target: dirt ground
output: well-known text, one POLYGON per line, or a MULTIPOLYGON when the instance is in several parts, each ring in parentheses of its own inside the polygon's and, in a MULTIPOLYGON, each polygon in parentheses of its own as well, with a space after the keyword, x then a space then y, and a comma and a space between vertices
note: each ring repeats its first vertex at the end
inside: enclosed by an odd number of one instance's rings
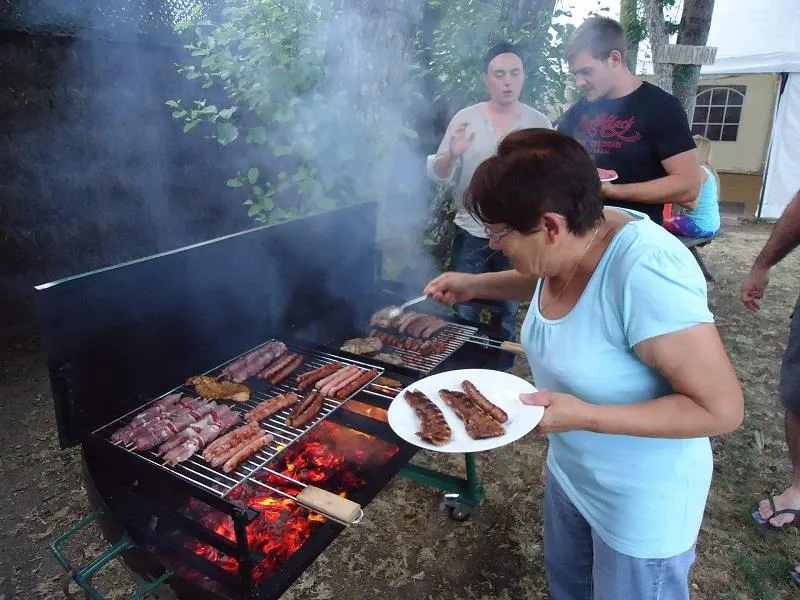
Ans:
MULTIPOLYGON (((289 600, 336 599, 531 599, 548 597, 543 574, 541 515, 542 472, 546 441, 531 435, 507 447, 478 457, 478 468, 487 493, 485 504, 466 522, 459 524, 437 509, 441 494, 398 477, 367 507, 365 522, 344 532, 283 597, 289 600)), ((763 535, 749 521, 747 508, 766 493, 782 490, 790 477, 781 414, 776 398, 777 376, 787 334, 789 317, 800 288, 800 252, 790 256, 774 270, 761 313, 752 316, 738 302, 738 285, 770 232, 771 224, 727 224, 721 237, 700 252, 717 280, 709 285, 711 306, 746 392, 747 419, 736 434, 714 440, 716 471, 691 580, 694 599, 789 599, 799 595, 785 574, 791 560, 800 559, 798 528, 779 535, 763 535)), ((62 572, 49 553, 47 543, 90 511, 80 480, 80 461, 76 450, 59 451, 43 355, 34 342, 4 351, 0 368, 0 396, 3 408, 0 435, 0 598, 46 599, 62 597, 62 572)), ((132 582, 121 566, 114 564, 97 574, 97 585, 110 598, 123 598, 132 591, 132 582)), ((102 541, 94 530, 67 548, 80 564, 100 552, 102 541)), ((463 475, 460 459, 420 453, 414 461, 463 475)))

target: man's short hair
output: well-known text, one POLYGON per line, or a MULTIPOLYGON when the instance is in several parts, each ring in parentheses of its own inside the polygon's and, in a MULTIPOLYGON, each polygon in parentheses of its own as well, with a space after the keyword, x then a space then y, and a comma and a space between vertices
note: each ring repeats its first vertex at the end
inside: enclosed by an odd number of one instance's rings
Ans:
POLYGON ((510 53, 515 55, 521 58, 519 47, 514 44, 507 42, 503 42, 493 45, 484 56, 484 68, 485 72, 488 72, 489 64, 494 58, 501 54, 510 53))
POLYGON ((565 52, 565 56, 567 60, 584 51, 589 51, 594 59, 606 60, 613 50, 617 50, 624 59, 627 47, 624 29, 618 21, 607 17, 594 16, 587 19, 575 30, 568 43, 565 52))

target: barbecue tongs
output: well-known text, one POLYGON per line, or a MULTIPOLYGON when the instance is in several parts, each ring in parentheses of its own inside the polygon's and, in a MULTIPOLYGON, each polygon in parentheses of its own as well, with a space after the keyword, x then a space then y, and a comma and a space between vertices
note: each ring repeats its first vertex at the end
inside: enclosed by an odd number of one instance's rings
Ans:
POLYGON ((399 316, 404 311, 411 306, 421 302, 427 299, 428 297, 426 294, 421 296, 413 299, 406 302, 402 304, 398 307, 389 307, 386 311, 386 317, 389 319, 393 319, 399 316))

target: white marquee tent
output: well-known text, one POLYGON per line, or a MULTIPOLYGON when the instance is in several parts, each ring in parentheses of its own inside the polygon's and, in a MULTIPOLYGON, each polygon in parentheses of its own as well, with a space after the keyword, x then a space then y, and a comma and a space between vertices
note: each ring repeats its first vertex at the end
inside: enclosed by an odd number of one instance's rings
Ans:
POLYGON ((800 0, 764 0, 760 3, 749 0, 716 0, 709 37, 707 45, 718 47, 715 64, 702 67, 701 75, 768 73, 787 73, 775 112, 767 157, 765 178, 761 193, 758 216, 776 219, 800 187, 800 0))

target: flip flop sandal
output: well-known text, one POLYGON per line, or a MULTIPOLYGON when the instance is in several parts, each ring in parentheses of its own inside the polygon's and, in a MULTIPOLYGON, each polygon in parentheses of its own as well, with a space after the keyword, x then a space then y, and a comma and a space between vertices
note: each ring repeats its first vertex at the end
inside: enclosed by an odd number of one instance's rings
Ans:
POLYGON ((798 571, 794 567, 789 570, 789 575, 790 577, 796 585, 800 586, 800 573, 796 572, 798 571))
POLYGON ((787 509, 777 510, 774 501, 774 496, 769 496, 768 500, 773 513, 769 518, 765 519, 760 513, 758 505, 751 507, 750 515, 752 520, 759 526, 772 531, 783 531, 790 525, 795 525, 800 524, 800 510, 796 509, 787 509), (781 526, 771 525, 770 520, 775 517, 784 514, 790 514, 794 517, 793 520, 781 526))

